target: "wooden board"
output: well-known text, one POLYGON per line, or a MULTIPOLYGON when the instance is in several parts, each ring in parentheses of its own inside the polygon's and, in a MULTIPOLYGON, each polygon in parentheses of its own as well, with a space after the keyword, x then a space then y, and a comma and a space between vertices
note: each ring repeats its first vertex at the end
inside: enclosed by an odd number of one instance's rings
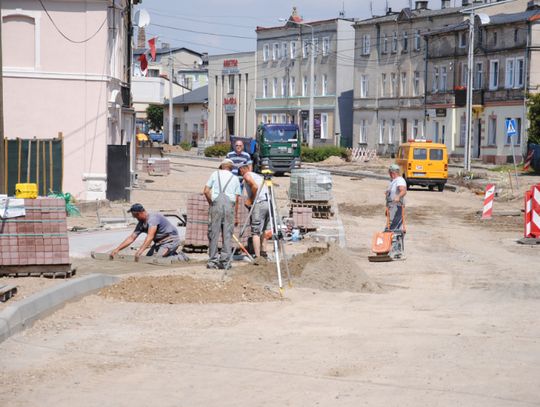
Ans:
POLYGON ((0 276, 19 277, 35 277, 58 278, 70 278, 76 274, 76 268, 72 268, 70 264, 65 264, 63 265, 49 265, 9 266, 0 266, 0 276))

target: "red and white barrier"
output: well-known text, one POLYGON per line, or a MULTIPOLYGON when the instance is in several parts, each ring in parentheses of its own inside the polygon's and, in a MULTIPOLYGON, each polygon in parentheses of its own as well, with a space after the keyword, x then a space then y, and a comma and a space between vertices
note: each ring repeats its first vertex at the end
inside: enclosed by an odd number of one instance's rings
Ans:
POLYGON ((495 184, 488 184, 486 187, 484 202, 483 208, 482 219, 491 219, 492 215, 494 198, 495 194, 495 184))
POLYGON ((536 184, 538 185, 531 187, 531 196, 532 194, 531 203, 531 226, 530 231, 531 237, 540 238, 540 184, 536 184))
POLYGON ((526 191, 525 193, 524 204, 525 211, 524 212, 524 237, 527 238, 533 237, 531 235, 531 226, 532 204, 532 192, 530 191, 526 191))
POLYGON ((525 172, 529 170, 531 166, 534 154, 534 150, 530 150, 524 162, 523 171, 525 172))

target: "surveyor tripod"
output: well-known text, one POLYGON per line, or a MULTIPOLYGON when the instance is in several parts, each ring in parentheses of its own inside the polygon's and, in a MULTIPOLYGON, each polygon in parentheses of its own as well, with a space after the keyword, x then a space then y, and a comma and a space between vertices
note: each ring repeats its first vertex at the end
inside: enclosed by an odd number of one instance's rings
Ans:
MULTIPOLYGON (((268 205, 269 220, 272 236, 277 275, 280 292, 283 290, 283 284, 281 266, 281 260, 284 263, 289 286, 291 286, 290 272, 286 255, 283 232, 283 224, 278 212, 272 179, 273 172, 269 170, 262 170, 263 180, 257 191, 257 195, 254 199, 247 218, 240 231, 240 236, 235 240, 239 241, 241 239, 249 225, 253 211, 256 205, 268 205), (260 194, 266 186, 266 200, 261 200, 260 194)), ((233 256, 231 256, 226 268, 227 269, 233 256)), ((262 234, 266 233, 263 229, 262 234)), ((236 243, 240 246, 242 243, 236 243)))

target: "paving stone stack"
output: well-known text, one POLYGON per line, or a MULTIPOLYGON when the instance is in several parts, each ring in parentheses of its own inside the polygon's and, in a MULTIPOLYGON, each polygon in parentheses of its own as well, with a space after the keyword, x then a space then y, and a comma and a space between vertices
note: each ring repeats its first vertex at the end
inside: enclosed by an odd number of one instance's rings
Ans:
POLYGON ((37 199, 24 199, 25 215, 13 218, 0 219, 0 266, 5 266, 0 272, 7 270, 12 266, 69 265, 69 246, 67 230, 65 203, 64 199, 50 198, 39 198, 37 199))
POLYGON ((312 218, 313 214, 311 213, 313 212, 311 207, 294 207, 293 210, 292 215, 294 226, 302 230, 311 230, 315 229, 312 218))
POLYGON ((327 171, 315 169, 298 169, 291 172, 289 193, 290 205, 291 205, 290 216, 293 216, 295 208, 299 207, 312 208, 312 217, 319 218, 329 218, 333 213, 330 202, 332 198, 332 175, 327 171))
POLYGON ((169 175, 171 170, 170 169, 170 160, 167 158, 148 158, 143 160, 143 166, 144 170, 150 175, 169 175))

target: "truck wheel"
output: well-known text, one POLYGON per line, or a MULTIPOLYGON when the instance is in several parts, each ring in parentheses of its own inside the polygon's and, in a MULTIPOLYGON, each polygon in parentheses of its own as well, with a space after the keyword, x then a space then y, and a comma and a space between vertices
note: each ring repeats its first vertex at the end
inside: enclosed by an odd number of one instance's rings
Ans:
POLYGON ((429 191, 433 191, 434 189, 434 185, 428 185, 428 187, 429 191))
POLYGON ((440 183, 436 185, 438 186, 437 187, 439 192, 443 192, 445 185, 444 183, 440 183))

